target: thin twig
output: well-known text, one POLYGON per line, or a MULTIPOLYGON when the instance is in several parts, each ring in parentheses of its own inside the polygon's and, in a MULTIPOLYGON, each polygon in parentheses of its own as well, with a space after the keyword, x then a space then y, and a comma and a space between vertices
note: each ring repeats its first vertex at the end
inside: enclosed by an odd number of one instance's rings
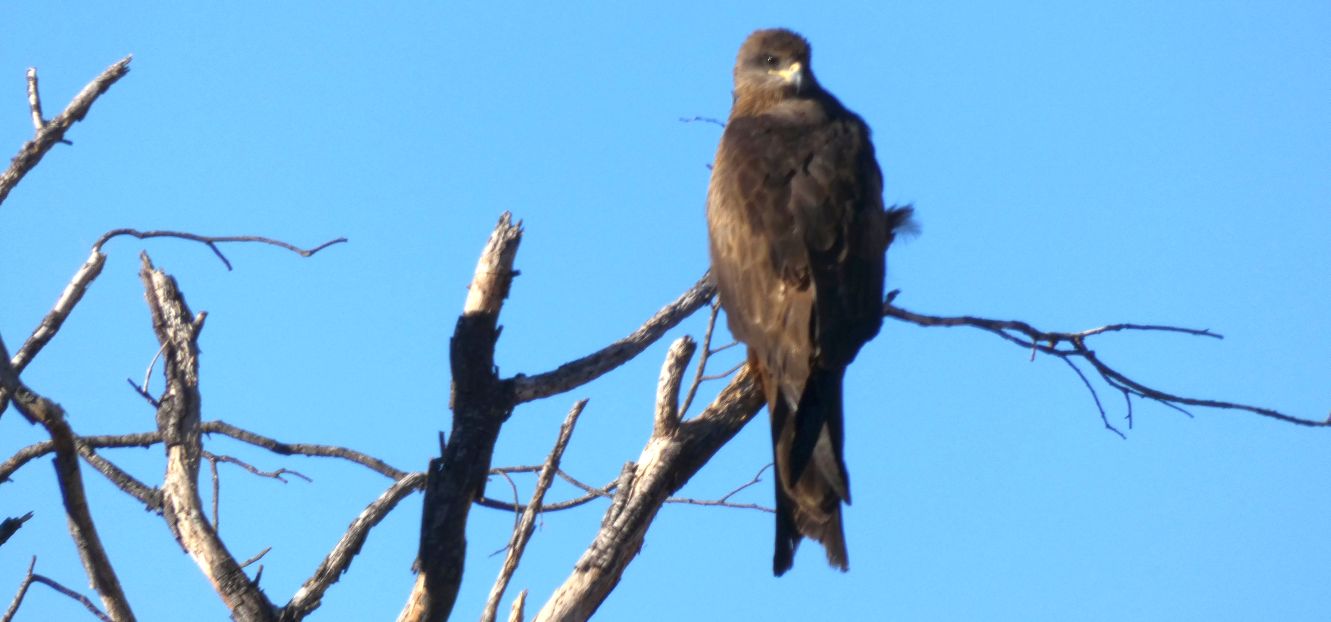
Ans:
POLYGON ((712 302, 707 326, 701 346, 701 352, 694 377, 687 392, 686 396, 679 409, 679 415, 681 419, 685 417, 693 401, 702 382, 707 364, 714 352, 711 348, 712 339, 720 308, 719 300, 712 302))
POLYGON ((29 587, 33 581, 35 564, 37 560, 36 556, 33 556, 24 578, 19 587, 16 594, 0 622, 11 622, 14 616, 21 605, 29 587))
POLYGON ((160 402, 148 392, 146 385, 141 385, 137 384, 130 378, 126 378, 126 381, 137 394, 144 399, 155 409, 160 408, 160 402))
MULTIPOLYGON (((1081 358, 1091 365, 1106 383, 1137 396, 1155 401, 1185 413, 1182 405, 1196 406, 1226 410, 1239 410, 1302 426, 1315 427, 1331 427, 1331 416, 1324 419, 1313 419, 1298 417, 1267 408, 1217 400, 1210 400, 1184 397, 1149 387, 1124 375, 1099 359, 1095 352, 1086 345, 1086 338, 1110 332, 1134 331, 1171 332, 1220 339, 1224 337, 1209 330, 1146 324, 1124 323, 1113 324, 1078 332, 1053 332, 1038 329, 1023 321, 999 320, 969 316, 935 316, 911 312, 887 302, 884 306, 884 316, 923 326, 968 326, 987 331, 1021 347, 1070 361, 1072 357, 1081 358), (1068 344, 1071 349, 1060 349, 1058 344, 1068 344)), ((1107 416, 1093 392, 1099 410, 1107 428, 1122 436, 1120 431, 1108 423, 1107 416)), ((1074 365, 1075 369, 1090 388, 1090 383, 1074 365)))
POLYGON ((239 567, 243 568, 247 567, 255 563, 264 557, 267 553, 271 551, 272 547, 270 546, 265 548, 255 555, 241 563, 239 567))
MULTIPOLYGON (((598 498, 613 498, 617 483, 613 481, 600 488, 591 486, 573 477, 562 469, 557 469, 556 475, 570 484, 586 492, 583 496, 564 501, 552 503, 544 503, 541 509, 543 513, 568 509, 580 506, 598 498)), ((497 500, 490 497, 482 496, 475 501, 476 504, 487 508, 518 513, 524 511, 527 506, 523 504, 497 500)), ((518 466, 500 467, 490 470, 494 474, 531 473, 540 472, 542 465, 531 465, 529 466, 518 466)))
POLYGON ((48 586, 55 591, 68 597, 83 605, 89 612, 103 622, 114 622, 104 613, 87 597, 65 586, 54 580, 34 572, 37 557, 33 556, 24 578, 15 596, 0 622, 11 622, 16 614, 31 584, 38 583, 48 586))
MULTIPOLYGON (((520 502, 518 489, 516 484, 512 477, 506 472, 498 471, 497 474, 504 478, 509 485, 513 496, 513 519, 514 525, 513 529, 516 530, 521 522, 522 510, 518 509, 520 502)), ((506 542, 505 546, 491 554, 491 556, 496 555, 508 549, 508 545, 506 542)))
POLYGON ((310 249, 303 249, 283 241, 261 236, 205 236, 186 232, 157 230, 143 231, 127 228, 111 230, 99 238, 92 248, 99 253, 103 245, 113 238, 124 235, 142 239, 164 237, 175 238, 203 243, 210 248, 223 263, 228 270, 233 270, 232 265, 218 247, 218 243, 260 243, 276 246, 296 253, 303 257, 309 257, 330 246, 349 241, 344 236, 323 243, 310 249))
POLYGON ((1110 431, 1114 433, 1122 439, 1126 440, 1126 436, 1119 430, 1109 422, 1108 417, 1104 408, 1094 387, 1085 375, 1070 358, 1061 358, 1076 374, 1090 393, 1101 418, 1103 425, 1110 431))
POLYGON ((717 118, 700 116, 696 116, 692 117, 682 117, 678 120, 683 123, 691 123, 700 122, 713 124, 723 128, 725 127, 725 123, 717 118))
POLYGON ((570 411, 560 428, 558 437, 538 477, 537 485, 531 500, 522 515, 520 524, 513 534, 508 554, 501 568, 500 574, 491 590, 481 617, 481 622, 495 622, 499 604, 516 568, 534 529, 534 522, 545 494, 552 482, 579 416, 587 404, 587 400, 583 399, 577 402, 570 411))
MULTIPOLYGON (((395 480, 405 476, 407 472, 399 470, 372 456, 343 447, 325 445, 281 442, 220 421, 207 421, 200 425, 201 432, 222 434, 281 455, 296 455, 338 458, 359 464, 395 480)), ((161 433, 154 432, 74 437, 80 452, 91 464, 93 458, 89 458, 92 448, 150 447, 161 442, 161 433)), ((11 475, 31 460, 51 453, 54 447, 51 441, 41 441, 20 450, 0 465, 0 482, 8 481, 11 475)), ((144 486, 139 492, 126 490, 137 498, 147 501, 153 490, 144 486)), ((120 487, 124 477, 103 472, 120 487)))
POLYGON ((233 464, 241 467, 251 473, 258 476, 277 480, 285 484, 289 482, 282 475, 292 475, 310 483, 314 482, 311 478, 297 471, 285 468, 280 468, 274 471, 264 471, 244 461, 228 455, 217 455, 207 451, 203 451, 203 456, 207 459, 223 463, 233 464))
POLYGON ((665 503, 673 503, 741 509, 751 509, 771 513, 776 512, 771 508, 757 504, 743 504, 730 502, 731 497, 761 482, 761 476, 774 464, 768 463, 759 470, 751 480, 737 487, 716 500, 701 500, 689 498, 671 497, 666 499, 665 503))
MULTIPOLYGON (((67 285, 53 308, 43 319, 38 327, 15 354, 11 362, 17 373, 21 373, 34 357, 55 335, 96 278, 100 275, 106 259, 101 247, 109 240, 120 235, 130 235, 142 238, 155 237, 172 237, 201 242, 210 247, 222 260, 229 270, 230 263, 215 245, 224 242, 255 242, 275 245, 308 257, 330 245, 345 242, 346 238, 338 238, 311 249, 301 249, 282 241, 256 236, 238 236, 216 237, 169 231, 157 231, 141 232, 129 229, 118 229, 106 233, 95 243, 90 256, 67 285)), ((155 408, 159 407, 159 402, 149 392, 149 376, 153 367, 151 362, 142 385, 135 385, 131 380, 129 384, 155 408)), ((7 408, 8 393, 0 387, 0 414, 7 408)))
POLYGON ((93 615, 103 622, 113 622, 112 618, 103 612, 87 597, 59 583, 54 580, 39 574, 32 575, 32 582, 46 585, 56 591, 80 603, 93 615))
POLYGON ((729 377, 744 367, 747 361, 741 361, 725 371, 717 374, 706 375, 701 377, 701 381, 708 381, 722 379, 729 377))
POLYGON ((201 423, 200 430, 205 433, 221 434, 246 443, 269 450, 280 455, 300 455, 316 457, 334 457, 357 463, 396 481, 406 476, 407 472, 390 466, 382 460, 361 452, 338 446, 303 443, 285 443, 235 426, 218 420, 201 423))
POLYGON ((726 501, 716 500, 703 500, 690 498, 676 497, 668 497, 664 503, 668 503, 729 508, 736 509, 748 509, 761 511, 767 513, 775 513, 774 509, 759 504, 743 503, 734 503, 726 501))
POLYGON ((149 398, 151 401, 156 402, 151 396, 149 392, 149 388, 152 371, 155 367, 157 362, 166 349, 166 345, 162 345, 156 352, 145 370, 144 379, 141 385, 138 388, 140 393, 149 398))
POLYGON ((728 501, 731 497, 748 488, 758 484, 762 481, 761 478, 766 471, 775 465, 772 463, 768 463, 759 470, 750 481, 734 489, 719 499, 722 501, 728 501))

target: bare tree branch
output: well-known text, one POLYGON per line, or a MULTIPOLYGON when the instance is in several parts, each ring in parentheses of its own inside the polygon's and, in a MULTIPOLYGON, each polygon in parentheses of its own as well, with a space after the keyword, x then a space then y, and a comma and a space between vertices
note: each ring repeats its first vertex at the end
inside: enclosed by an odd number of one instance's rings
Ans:
MULTIPOLYGON (((65 134, 74 123, 83 119, 96 99, 127 73, 132 56, 127 56, 109 67, 81 90, 61 114, 47 123, 43 123, 33 139, 24 144, 7 169, 0 177, 0 205, 7 196, 28 171, 32 169, 55 144, 63 141, 65 134)), ((40 120, 40 103, 36 96, 36 70, 29 72, 30 107, 34 107, 34 125, 40 120)))
POLYGON ((528 590, 522 589, 512 603, 508 622, 523 622, 526 599, 528 594, 528 590))
POLYGON ((727 442, 747 423, 762 406, 762 399, 751 371, 745 368, 698 417, 682 423, 672 434, 664 437, 653 436, 644 448, 638 464, 628 464, 621 476, 619 489, 603 520, 601 529, 591 545, 575 565, 572 575, 555 592, 536 616, 537 621, 581 621, 590 617, 614 588, 626 567, 637 555, 647 531, 664 501, 682 486, 727 442))
MULTIPOLYGON (((88 287, 100 274, 106 259, 104 254, 94 251, 66 286, 53 308, 42 320, 38 327, 19 349, 10 362, 16 374, 21 374, 38 352, 53 338, 73 309, 82 298, 88 287)), ((9 398, 8 390, 0 387, 0 415, 6 410, 9 398)))
POLYGON ((720 309, 719 301, 713 301, 702 344, 702 349, 695 374, 682 405, 679 408, 679 415, 681 419, 686 415, 701 385, 707 364, 711 356, 716 352, 711 349, 712 338, 720 309))
POLYGON ((190 555, 212 584, 238 622, 276 620, 274 608, 255 582, 251 582, 206 519, 198 489, 198 475, 202 455, 197 341, 204 316, 191 314, 173 278, 155 268, 144 252, 141 275, 144 283, 154 331, 165 348, 164 365, 167 385, 157 413, 158 429, 166 446, 167 466, 163 487, 163 514, 169 528, 186 553, 190 555))
POLYGON ((94 252, 100 252, 103 245, 113 238, 124 235, 142 239, 164 237, 180 239, 202 243, 209 247, 229 271, 233 269, 231 263, 220 250, 216 244, 241 242, 250 243, 260 243, 276 246, 296 253, 303 257, 309 257, 330 246, 348 242, 347 238, 341 237, 328 241, 310 249, 303 249, 283 241, 260 236, 205 236, 186 232, 170 231, 141 231, 134 229, 123 228, 106 232, 93 246, 94 252))
POLYGON ((162 493, 160 489, 149 486, 96 453, 94 449, 86 444, 78 443, 78 451, 87 463, 104 476, 115 486, 146 505, 145 509, 158 514, 162 513, 162 493))
POLYGON ((502 215, 480 256, 463 310, 450 344, 450 360, 453 377, 451 404, 453 412, 452 430, 441 457, 431 460, 424 501, 418 562, 419 574, 399 620, 439 622, 447 618, 455 602, 464 569, 466 520, 474 499, 482 496, 498 432, 516 404, 511 382, 500 381, 495 365, 494 348, 499 335, 498 316, 515 274, 513 265, 522 234, 521 223, 514 224, 507 212, 502 215))
POLYGON ((577 402, 570 411, 560 428, 557 440, 538 476, 538 481, 531 500, 522 514, 519 524, 515 529, 508 550, 508 554, 501 568, 500 574, 492 588, 481 616, 481 622, 494 622, 497 616, 499 604, 533 532, 536 515, 541 509, 544 496, 553 481, 560 462, 578 418, 587 404, 587 400, 583 399, 577 402))
MULTIPOLYGON (((160 434, 155 432, 122 435, 76 436, 75 441, 81 454, 88 456, 84 449, 102 448, 147 447, 160 442, 160 434)), ((54 443, 50 441, 41 441, 20 450, 0 465, 0 483, 9 481, 11 475, 25 464, 36 458, 54 452, 54 443)))
MULTIPOLYGON (((607 488, 600 489, 589 486, 573 478, 561 469, 557 469, 556 473, 560 478, 570 482, 584 490, 586 494, 569 500, 551 503, 543 503, 541 509, 543 513, 558 511, 580 506, 598 498, 613 498, 614 482, 610 483, 607 488)), ((476 504, 487 508, 518 513, 523 512, 528 506, 517 501, 509 502, 482 496, 475 501, 476 504)), ((512 471, 513 467, 504 467, 499 469, 492 469, 492 472, 500 472, 507 477, 507 473, 520 471, 512 471)), ((516 467, 523 470, 527 467, 516 467)))
POLYGON ((202 456, 212 462, 234 464, 257 476, 270 479, 274 479, 285 484, 289 481, 282 476, 291 475, 311 483, 313 479, 297 471, 283 467, 277 469, 273 471, 264 471, 240 459, 227 455, 214 454, 203 450, 202 456))
POLYGON ((301 455, 315 457, 335 457, 357 463, 396 481, 406 476, 408 472, 396 468, 373 456, 347 448, 338 446, 304 443, 285 443, 232 425, 220 420, 203 422, 200 429, 204 433, 210 434, 217 433, 268 450, 280 455, 301 455))
POLYGON ((354 558, 360 551, 370 532, 401 500, 411 493, 424 487, 426 479, 426 473, 412 473, 401 478, 357 516, 344 535, 307 581, 298 590, 282 609, 279 619, 284 622, 292 622, 302 619, 321 605, 322 594, 346 572, 354 558))
MULTIPOLYGON (((17 373, 21 374, 34 357, 53 338, 92 283, 100 274, 107 258, 101 248, 109 241, 119 236, 132 236, 140 239, 170 237, 203 243, 214 251, 230 271, 231 264, 216 245, 220 243, 243 242, 269 244, 292 251, 304 257, 309 257, 329 246, 346 242, 346 238, 337 238, 310 249, 302 249, 283 241, 259 236, 203 236, 191 233, 170 231, 141 231, 130 229, 115 229, 101 236, 93 246, 91 254, 67 285, 51 311, 43 318, 39 326, 15 354, 11 362, 17 373)), ((156 400, 147 391, 148 386, 147 373, 142 386, 130 384, 156 408, 156 400)), ((8 393, 0 387, 0 414, 7 408, 8 393)), ((153 367, 150 363, 148 375, 153 367)))
POLYGON ((696 348, 696 344, 689 336, 681 336, 670 347, 660 373, 655 405, 654 426, 653 436, 667 436, 677 428, 682 418, 682 411, 679 406, 679 393, 681 388, 683 372, 688 365, 696 348))
POLYGON ((562 365, 555 370, 531 376, 519 375, 512 379, 514 395, 517 403, 523 403, 565 392, 581 386, 622 365, 635 357, 670 330, 707 303, 716 292, 709 275, 705 274, 698 282, 677 299, 660 310, 642 326, 626 337, 594 353, 562 365))
POLYGON ((37 557, 33 556, 27 572, 11 605, 0 620, 0 622, 10 622, 16 614, 31 584, 38 583, 45 585, 83 605, 92 615, 104 622, 113 622, 113 620, 104 613, 90 600, 85 596, 73 590, 54 580, 34 572, 37 557))
POLYGON ((32 391, 24 385, 11 365, 8 350, 0 338, 0 384, 12 395, 19 412, 30 422, 42 425, 50 435, 55 457, 54 464, 71 535, 90 580, 111 616, 118 621, 130 621, 135 619, 95 527, 88 504, 79 466, 75 435, 66 420, 64 411, 59 405, 32 391))
MULTIPOLYGON (((990 332, 1023 348, 1060 358, 1071 363, 1073 358, 1080 358, 1090 364, 1106 383, 1128 394, 1151 400, 1181 410, 1180 405, 1244 411, 1298 425, 1312 427, 1331 427, 1331 417, 1318 420, 1298 417, 1267 408, 1216 400, 1199 399, 1180 396, 1149 387, 1126 376, 1102 361, 1086 344, 1087 338, 1111 332, 1138 331, 1173 332, 1222 339, 1221 335, 1206 330, 1157 325, 1125 323, 1113 324, 1078 332, 1056 332, 1040 330, 1023 321, 998 320, 968 316, 934 316, 912 312, 893 305, 891 296, 884 307, 884 316, 923 326, 969 326, 990 332), (1060 349, 1059 344, 1067 344, 1071 349, 1060 349)), ((1121 432, 1109 424, 1101 404, 1090 383, 1076 366, 1072 366, 1091 392, 1107 428, 1122 436, 1121 432)))
POLYGON ((678 503, 705 506, 733 508, 738 509, 750 509, 762 511, 768 513, 775 513, 774 509, 757 504, 745 504, 729 502, 733 496, 761 482, 762 474, 774 465, 769 463, 760 469, 750 481, 743 484, 732 490, 717 500, 701 500, 690 498, 671 497, 666 499, 666 503, 678 503))
POLYGON ((20 607, 28 589, 33 580, 35 564, 37 557, 33 556, 24 579, 20 584, 16 594, 0 622, 11 622, 20 607))
POLYGON ((263 558, 267 553, 271 551, 272 547, 270 546, 265 548, 258 553, 246 560, 240 564, 242 568, 248 567, 263 558))
POLYGON ((33 517, 33 512, 30 511, 20 516, 7 518, 0 522, 0 546, 5 543, 29 520, 33 517))
MULTIPOLYGON (((274 471, 263 471, 248 463, 231 456, 215 454, 204 449, 200 455, 209 462, 212 490, 212 498, 211 505, 213 530, 220 533, 220 479, 217 466, 219 462, 234 464, 243 468, 253 474, 262 477, 277 480, 285 484, 289 482, 282 475, 290 474, 309 482, 314 480, 296 471, 284 468, 280 468, 274 471)), ((241 565, 242 568, 250 564, 246 563, 241 565)))
POLYGON ((683 123, 692 123, 699 122, 713 124, 723 128, 725 127, 725 123, 719 119, 711 117, 697 116, 692 117, 682 117, 678 120, 683 123))
POLYGON ((34 130, 36 132, 40 132, 46 124, 42 109, 39 92, 37 71, 35 67, 30 67, 26 72, 27 82, 28 98, 34 130))
MULTIPOLYGON (((201 432, 221 434, 273 452, 280 455, 296 455, 339 458, 361 465, 395 480, 405 477, 408 473, 395 468, 372 456, 343 447, 317 444, 286 443, 254 433, 221 421, 207 421, 200 425, 201 432)), ((106 435, 79 437, 75 439, 81 455, 119 487, 148 504, 150 510, 160 511, 160 498, 154 503, 147 495, 161 493, 135 480, 108 462, 95 462, 96 455, 92 448, 149 447, 161 442, 161 435, 158 431, 117 435, 106 435), (137 484, 137 490, 122 483, 137 484), (110 466, 103 469, 102 463, 110 466)), ((0 465, 0 482, 8 481, 13 473, 33 459, 53 452, 52 441, 42 441, 21 449, 0 465)))

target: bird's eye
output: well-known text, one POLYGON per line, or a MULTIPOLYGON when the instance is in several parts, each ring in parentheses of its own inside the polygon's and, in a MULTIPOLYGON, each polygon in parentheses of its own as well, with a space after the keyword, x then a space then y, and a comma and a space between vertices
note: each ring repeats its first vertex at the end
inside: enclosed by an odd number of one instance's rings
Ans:
POLYGON ((766 65, 770 67, 774 67, 778 65, 779 60, 776 56, 768 55, 764 57, 763 61, 766 65))

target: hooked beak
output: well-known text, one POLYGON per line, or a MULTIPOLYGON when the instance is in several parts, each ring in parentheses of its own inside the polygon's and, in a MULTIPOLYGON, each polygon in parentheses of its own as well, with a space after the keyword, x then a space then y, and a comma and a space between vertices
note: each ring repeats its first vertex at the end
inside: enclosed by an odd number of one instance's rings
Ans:
POLYGON ((793 85, 797 93, 801 91, 804 79, 803 76, 803 68, 801 63, 794 62, 784 69, 770 72, 780 77, 786 82, 793 85))

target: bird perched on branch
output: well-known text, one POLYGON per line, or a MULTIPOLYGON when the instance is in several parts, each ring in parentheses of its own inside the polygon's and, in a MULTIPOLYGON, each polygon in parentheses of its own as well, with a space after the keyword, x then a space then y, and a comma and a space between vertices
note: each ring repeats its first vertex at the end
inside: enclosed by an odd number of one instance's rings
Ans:
POLYGON ((731 333, 748 346, 748 361, 761 380, 771 418, 776 487, 776 541, 773 570, 779 576, 791 568, 796 547, 804 536, 821 542, 831 565, 846 571, 848 564, 841 510, 851 498, 843 451, 842 387, 845 371, 863 345, 877 334, 882 323, 886 248, 911 217, 911 208, 883 208, 882 179, 866 123, 820 86, 810 68, 810 46, 802 36, 785 29, 755 31, 741 46, 734 70, 733 106, 714 161, 707 204, 712 270, 731 333))

